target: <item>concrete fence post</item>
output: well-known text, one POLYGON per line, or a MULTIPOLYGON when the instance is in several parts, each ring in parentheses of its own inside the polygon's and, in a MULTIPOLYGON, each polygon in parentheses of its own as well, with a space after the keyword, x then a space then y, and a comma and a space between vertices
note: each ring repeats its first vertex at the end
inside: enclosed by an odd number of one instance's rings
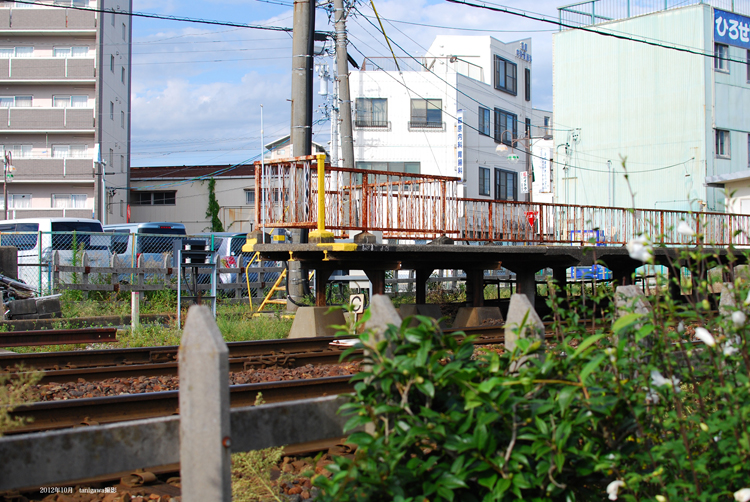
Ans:
POLYGON ((179 368, 180 456, 183 502, 231 501, 231 483, 230 454, 231 450, 228 369, 228 350, 210 309, 205 306, 194 305, 189 308, 179 352, 179 368))
POLYGON ((526 294, 512 294, 504 329, 505 345, 506 350, 511 351, 515 349, 517 344, 517 340, 521 338, 534 337, 544 341, 544 325, 531 303, 526 294))

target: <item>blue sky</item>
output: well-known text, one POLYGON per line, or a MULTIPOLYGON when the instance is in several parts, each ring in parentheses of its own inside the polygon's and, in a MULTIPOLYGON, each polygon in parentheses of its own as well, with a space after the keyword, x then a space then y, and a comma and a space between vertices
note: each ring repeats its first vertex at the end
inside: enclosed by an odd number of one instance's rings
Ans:
MULTIPOLYGON (((289 133, 291 82, 291 33, 138 18, 133 19, 132 122, 132 166, 169 165, 230 164, 246 161, 259 154, 261 147, 261 104, 263 108, 263 125, 265 144, 289 133)), ((375 1, 389 37, 412 56, 421 56, 437 34, 489 35, 506 42, 530 36, 533 40, 533 101, 535 108, 552 109, 552 25, 447 2, 415 0, 375 1)), ((134 11, 269 26, 292 27, 293 11, 291 0, 225 0, 219 1, 133 0, 134 11)), ((358 50, 371 57, 388 55, 383 38, 365 18, 373 15, 370 3, 357 2, 358 11, 349 18, 347 26, 353 47, 349 52, 361 63, 362 57, 358 50)), ((502 5, 519 9, 533 7, 533 11, 556 19, 559 2, 507 0, 502 5)), ((318 7, 316 26, 317 31, 333 31, 326 10, 318 7)), ((315 125, 313 140, 325 144, 329 139, 329 122, 315 125)), ((315 119, 323 119, 322 114, 316 112, 315 119)), ((397 48, 397 56, 405 56, 397 48)), ((322 58, 317 62, 333 62, 322 58)))

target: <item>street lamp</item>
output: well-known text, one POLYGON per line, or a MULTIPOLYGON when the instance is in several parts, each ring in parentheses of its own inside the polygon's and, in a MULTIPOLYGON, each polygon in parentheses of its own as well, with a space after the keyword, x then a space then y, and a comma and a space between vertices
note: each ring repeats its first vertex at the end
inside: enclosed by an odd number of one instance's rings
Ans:
POLYGON ((8 220, 8 204, 7 183, 11 181, 14 175, 12 174, 15 172, 15 168, 12 164, 12 155, 11 151, 5 151, 4 160, 4 174, 3 181, 4 203, 4 219, 8 220))
MULTIPOLYGON (((515 149, 518 142, 523 140, 525 141, 526 151, 526 167, 525 171, 527 176, 529 186, 528 187, 529 202, 532 202, 533 184, 533 174, 531 173, 530 152, 531 144, 531 139, 526 133, 524 136, 514 139, 512 137, 511 131, 506 129, 501 134, 500 139, 501 143, 496 148, 496 153, 501 154, 509 150, 509 146, 503 142, 503 138, 506 133, 510 135, 510 148, 515 149)), ((507 157, 508 161, 515 165, 519 160, 518 154, 510 153, 507 157)))

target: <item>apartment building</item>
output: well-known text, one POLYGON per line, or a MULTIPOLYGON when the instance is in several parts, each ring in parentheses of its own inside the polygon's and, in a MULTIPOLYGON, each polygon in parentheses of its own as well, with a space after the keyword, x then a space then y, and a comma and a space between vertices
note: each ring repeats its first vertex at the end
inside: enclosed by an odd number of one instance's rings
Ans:
POLYGON ((8 218, 51 216, 94 217, 106 222, 125 221, 128 197, 130 156, 131 18, 132 2, 127 0, 39 0, 34 2, 0 2, 0 146, 15 169, 8 181, 8 218))
POLYGON ((552 113, 532 110, 532 61, 531 38, 505 43, 490 36, 449 36, 439 35, 432 43, 425 56, 418 61, 399 57, 398 64, 387 58, 367 58, 359 71, 352 72, 350 79, 352 101, 355 105, 354 136, 354 155, 357 168, 387 171, 461 177, 460 194, 466 197, 521 201, 529 199, 527 174, 538 167, 525 152, 534 146, 534 138, 543 136, 552 123, 552 113))

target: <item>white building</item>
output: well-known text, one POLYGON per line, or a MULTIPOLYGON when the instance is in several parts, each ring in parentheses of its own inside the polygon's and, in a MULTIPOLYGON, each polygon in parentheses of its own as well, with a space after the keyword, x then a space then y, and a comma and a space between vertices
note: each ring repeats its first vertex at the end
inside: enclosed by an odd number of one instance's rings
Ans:
POLYGON ((350 79, 351 98, 354 105, 354 155, 357 168, 386 171, 462 177, 463 181, 461 194, 465 197, 510 200, 527 200, 528 195, 522 194, 520 173, 528 170, 526 147, 531 137, 542 136, 544 115, 551 119, 551 113, 535 115, 532 109, 532 55, 530 38, 506 44, 489 36, 438 36, 420 62, 398 58, 399 72, 391 58, 367 58, 359 71, 352 72, 350 79), (497 148, 501 143, 508 147, 507 151, 498 153, 497 148), (531 124, 536 115, 541 123, 531 124))
MULTIPOLYGON (((637 208, 723 211, 725 207, 723 192, 706 184, 745 171, 744 186, 750 188, 748 149, 750 145, 750 42, 748 34, 750 12, 730 13, 712 7, 710 1, 687 0, 690 5, 607 22, 593 12, 624 12, 625 0, 607 0, 597 3, 589 2, 577 5, 574 12, 561 8, 561 20, 570 23, 576 16, 597 21, 592 30, 617 34, 619 38, 578 30, 566 30, 554 35, 554 88, 555 148, 560 154, 555 167, 556 197, 559 202, 575 204, 629 207, 634 203, 637 208), (625 182, 621 159, 625 159, 630 190, 625 182), (623 10, 609 8, 620 3, 623 10)), ((750 189, 742 196, 750 198, 750 189)))
POLYGON ((35 5, 0 1, 0 150, 10 152, 11 163, 16 169, 8 190, 9 217, 67 216, 94 217, 112 222, 124 221, 128 192, 130 152, 131 17, 123 13, 131 10, 131 0, 41 0, 35 5), (98 151, 106 165, 102 170, 98 164, 98 151))

